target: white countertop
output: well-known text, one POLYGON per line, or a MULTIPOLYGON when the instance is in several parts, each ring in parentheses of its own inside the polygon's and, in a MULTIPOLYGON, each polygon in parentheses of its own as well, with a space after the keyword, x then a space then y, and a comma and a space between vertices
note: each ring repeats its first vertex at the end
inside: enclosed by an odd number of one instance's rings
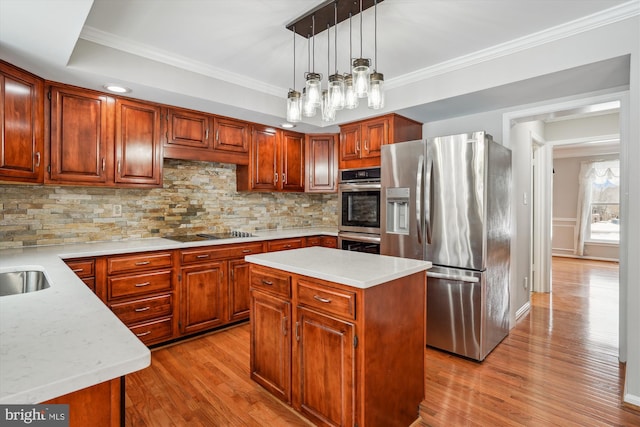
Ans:
POLYGON ((365 253, 318 247, 309 247, 298 249, 245 256, 246 261, 260 265, 298 274, 364 289, 429 269, 432 265, 431 262, 365 253))
POLYGON ((62 259, 161 250, 307 236, 322 234, 338 235, 333 229, 308 228, 255 232, 255 237, 223 239, 184 243, 161 238, 18 248, 0 250, 0 272, 28 268, 45 271, 51 288, 35 292, 0 297, 0 404, 20 403, 25 404, 37 403, 128 374, 150 366, 150 351, 65 264, 62 259))

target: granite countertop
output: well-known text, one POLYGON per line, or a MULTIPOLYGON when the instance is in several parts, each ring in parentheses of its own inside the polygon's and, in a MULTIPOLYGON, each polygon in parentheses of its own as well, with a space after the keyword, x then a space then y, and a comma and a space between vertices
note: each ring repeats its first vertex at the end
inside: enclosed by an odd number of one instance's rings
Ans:
POLYGON ((306 276, 364 289, 429 269, 432 265, 431 262, 411 259, 340 250, 320 247, 309 247, 285 251, 265 253, 245 256, 245 260, 256 264, 306 276))
POLYGON ((308 228, 256 232, 254 236, 183 243, 161 238, 17 248, 0 250, 0 272, 31 269, 44 271, 50 284, 50 288, 35 292, 0 297, 0 404, 21 403, 25 404, 38 403, 146 368, 150 363, 150 351, 67 266, 63 260, 69 258, 121 254, 146 251, 165 250, 316 235, 337 235, 336 229, 308 228))

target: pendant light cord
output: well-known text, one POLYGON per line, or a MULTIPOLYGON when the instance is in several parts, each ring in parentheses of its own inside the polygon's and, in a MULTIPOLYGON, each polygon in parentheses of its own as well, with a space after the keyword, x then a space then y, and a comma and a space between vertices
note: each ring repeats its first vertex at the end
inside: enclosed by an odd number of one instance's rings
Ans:
POLYGON ((363 51, 362 46, 363 46, 362 39, 362 0, 360 0, 360 58, 362 58, 363 57, 362 52, 363 51))
POLYGON ((375 68, 374 71, 377 71, 377 0, 374 0, 374 55, 375 55, 374 59, 375 63, 374 64, 375 68))
POLYGON ((293 26, 293 89, 295 92, 296 86, 296 77, 295 79, 296 71, 296 56, 295 39, 296 37, 295 26, 293 26))
POLYGON ((337 19, 338 7, 337 0, 334 4, 334 54, 335 72, 336 76, 338 74, 337 59, 337 23, 338 25, 337 19))

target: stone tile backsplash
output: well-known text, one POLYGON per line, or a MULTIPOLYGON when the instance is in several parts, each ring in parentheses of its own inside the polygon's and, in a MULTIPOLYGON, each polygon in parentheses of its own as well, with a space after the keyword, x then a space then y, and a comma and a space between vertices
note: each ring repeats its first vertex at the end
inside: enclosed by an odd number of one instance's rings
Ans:
POLYGON ((164 187, 160 189, 132 189, 68 186, 0 184, 0 248, 98 241, 121 240, 163 236, 172 233, 218 232, 235 230, 248 231, 283 228, 312 227, 337 227, 337 194, 273 193, 245 193, 236 191, 235 165, 227 164, 166 159, 164 163, 164 187), (114 216, 114 205, 121 206, 121 216, 114 216))

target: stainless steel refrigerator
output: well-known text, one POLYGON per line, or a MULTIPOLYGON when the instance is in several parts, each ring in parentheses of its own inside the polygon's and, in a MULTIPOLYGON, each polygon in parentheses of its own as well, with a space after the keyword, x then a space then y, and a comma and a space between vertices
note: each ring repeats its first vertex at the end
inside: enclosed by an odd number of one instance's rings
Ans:
POLYGON ((428 260, 434 264, 427 274, 427 345, 480 361, 509 333, 510 217, 511 151, 493 140, 485 131, 465 134, 439 137, 382 146, 381 157, 381 254, 428 260))

